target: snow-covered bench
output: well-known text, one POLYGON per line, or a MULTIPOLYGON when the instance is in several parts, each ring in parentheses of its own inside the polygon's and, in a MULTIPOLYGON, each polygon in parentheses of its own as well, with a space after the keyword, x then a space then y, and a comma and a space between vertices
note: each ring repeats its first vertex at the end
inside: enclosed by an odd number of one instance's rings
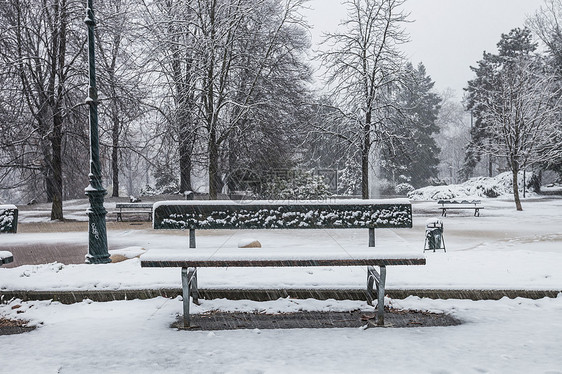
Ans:
POLYGON ((18 224, 18 208, 14 205, 0 205, 0 233, 16 233, 18 224))
POLYGON ((197 267, 292 267, 315 266, 367 266, 367 276, 366 299, 370 303, 377 298, 377 324, 384 325, 384 301, 386 274, 386 265, 425 265, 424 254, 402 254, 389 248, 384 249, 375 248, 375 228, 412 228, 412 205, 405 199, 387 200, 346 200, 326 202, 306 201, 255 201, 250 203, 229 201, 177 201, 159 202, 154 205, 153 229, 189 229, 189 249, 152 250, 141 256, 141 267, 182 267, 183 311, 184 328, 190 326, 189 304, 191 295, 194 302, 198 302, 197 267), (298 248, 268 248, 260 251, 242 248, 196 248, 195 230, 200 229, 342 229, 347 228, 363 228, 369 231, 368 246, 350 249, 321 247, 311 253, 298 248))
POLYGON ((439 200, 438 203, 440 206, 439 208, 442 212, 442 216, 446 217, 448 210, 474 210, 474 216, 480 216, 480 210, 485 208, 481 204, 481 200, 439 200))
POLYGON ((123 221, 123 215, 126 214, 136 215, 143 214, 141 215, 148 214, 148 221, 152 221, 152 215, 153 203, 116 203, 116 209, 119 209, 116 211, 117 217, 117 221, 123 221))
POLYGON ((0 266, 3 266, 1 265, 9 263, 13 262, 13 256, 11 252, 7 251, 0 251, 0 266))

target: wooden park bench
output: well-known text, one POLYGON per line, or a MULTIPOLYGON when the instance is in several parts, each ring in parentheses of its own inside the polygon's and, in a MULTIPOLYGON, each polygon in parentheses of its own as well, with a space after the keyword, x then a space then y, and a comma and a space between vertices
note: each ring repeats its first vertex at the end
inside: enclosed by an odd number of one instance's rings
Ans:
POLYGON ((0 251, 0 266, 3 266, 1 265, 9 263, 13 262, 13 256, 11 252, 7 251, 0 251))
POLYGON ((442 216, 446 217, 448 210, 474 210, 474 216, 480 216, 480 210, 485 208, 481 206, 481 200, 439 200, 438 203, 440 205, 439 209, 442 211, 442 216))
POLYGON ((153 203, 116 203, 116 208, 119 211, 116 211, 117 217, 117 221, 123 221, 123 215, 127 214, 130 215, 143 215, 148 214, 148 221, 152 220, 153 207, 153 203))
POLYGON ((416 255, 400 253, 391 249, 375 248, 375 228, 412 228, 412 209, 408 200, 397 199, 393 200, 346 200, 330 202, 297 201, 287 202, 255 201, 251 203, 227 201, 183 201, 157 202, 154 207, 153 229, 189 229, 189 248, 153 250, 141 256, 141 267, 181 267, 183 299, 183 327, 190 327, 189 303, 191 295, 194 302, 198 302, 197 267, 295 267, 318 266, 367 266, 366 299, 372 305, 372 300, 377 299, 377 325, 384 325, 384 301, 387 265, 425 265, 425 258, 423 254, 416 255), (360 228, 369 232, 368 244, 354 249, 320 247, 312 253, 296 248, 264 248, 260 251, 242 248, 196 248, 195 229, 343 229, 360 228))

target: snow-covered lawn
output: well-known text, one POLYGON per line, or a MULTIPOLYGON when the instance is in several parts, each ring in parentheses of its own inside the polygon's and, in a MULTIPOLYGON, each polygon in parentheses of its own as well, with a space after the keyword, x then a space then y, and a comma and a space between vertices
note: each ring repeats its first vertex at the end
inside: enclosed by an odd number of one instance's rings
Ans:
MULTIPOLYGON (((562 356, 558 353, 562 334, 562 298, 530 300, 524 299, 489 301, 408 299, 391 301, 395 307, 447 312, 465 322, 461 326, 399 329, 341 329, 245 330, 209 332, 177 331, 169 327, 181 310, 180 299, 129 300, 104 303, 86 302, 70 305, 46 302, 13 302, 0 306, 0 315, 25 319, 41 326, 30 333, 0 337, 0 372, 123 373, 181 372, 200 373, 217 372, 244 373, 329 372, 476 373, 562 373, 562 356)), ((523 201, 524 212, 516 212, 510 200, 484 199, 481 217, 473 217, 469 211, 454 213, 444 218, 446 252, 426 252, 427 266, 389 266, 387 288, 562 289, 562 198, 529 198, 523 201)), ((180 287, 180 269, 141 269, 137 258, 119 263, 103 265, 65 265, 57 263, 0 268, 0 288, 12 290, 24 289, 49 290, 180 287)), ((201 288, 275 288, 279 287, 312 288, 362 288, 365 282, 365 268, 307 268, 303 269, 200 269, 199 282, 201 288)), ((257 231, 198 231, 198 246, 236 250, 238 242, 249 237, 258 239, 262 245, 256 252, 287 246, 305 251, 318 251, 325 247, 346 249, 367 245, 367 230, 257 231)), ((347 310, 370 307, 359 301, 282 300, 267 302, 208 300, 193 308, 194 313, 216 309, 280 312, 300 310, 347 310)), ((440 215, 436 202, 414 202, 414 229, 377 230, 377 250, 408 250, 418 254, 423 250, 425 221, 440 215)), ((176 247, 187 247, 187 233, 135 229, 132 225, 130 230, 109 231, 108 236, 111 245, 125 253, 143 248, 155 251, 176 247)), ((46 232, 0 235, 3 244, 44 242, 73 244, 87 242, 87 234, 79 232, 59 233, 46 232)), ((21 223, 26 224, 25 211, 21 223)))
MULTIPOLYGON (((444 236, 447 252, 426 252, 427 266, 393 266, 388 269, 388 288, 546 289, 551 290, 562 290, 562 198, 534 198, 524 200, 524 212, 516 212, 510 200, 484 199, 481 217, 473 217, 470 211, 454 212, 444 219, 444 236)), ((180 287, 179 269, 141 269, 137 258, 120 263, 103 265, 65 265, 58 263, 22 266, 10 269, 0 268, 0 289, 22 290, 123 289, 170 287, 180 287)), ((329 248, 345 254, 358 247, 367 247, 368 233, 366 229, 343 230, 243 230, 197 231, 197 246, 212 251, 219 248, 221 252, 236 251, 239 242, 249 238, 259 240, 263 248, 254 248, 256 255, 288 246, 293 251, 318 253, 329 248)), ((367 271, 363 268, 324 268, 216 269, 202 268, 199 272, 200 288, 274 288, 283 287, 306 288, 361 288, 365 282, 367 271)), ((424 244, 424 225, 428 218, 439 217, 440 211, 436 202, 413 202, 414 229, 376 229, 377 245, 373 251, 421 254, 424 244)), ((108 232, 110 246, 124 254, 145 250, 158 251, 173 248, 188 248, 187 232, 144 229, 140 230, 131 225, 131 229, 108 232)), ((55 244, 87 243, 87 233, 81 232, 55 233, 43 232, 0 236, 4 245, 41 242, 55 244)))

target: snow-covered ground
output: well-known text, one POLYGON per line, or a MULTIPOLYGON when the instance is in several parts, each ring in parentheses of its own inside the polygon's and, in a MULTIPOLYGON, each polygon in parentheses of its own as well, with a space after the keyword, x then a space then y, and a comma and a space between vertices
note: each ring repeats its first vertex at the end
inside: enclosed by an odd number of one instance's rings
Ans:
MULTIPOLYGON (((464 321, 462 325, 449 327, 349 329, 240 330, 207 332, 195 331, 178 331, 169 327, 176 314, 181 312, 180 301, 162 298, 102 303, 85 302, 69 305, 45 302, 13 303, 0 307, 0 312, 42 323, 41 327, 30 333, 0 337, 1 373, 8 373, 247 373, 551 373, 562 373, 562 359, 559 350, 562 333, 562 298, 535 300, 521 299, 493 301, 430 300, 411 297, 402 301, 394 301, 394 306, 447 312, 464 321)), ((284 300, 258 303, 240 301, 214 300, 203 302, 205 309, 288 311, 314 309, 346 310, 368 306, 359 302, 324 302, 284 300)))
MULTIPOLYGON (((447 252, 426 252, 427 266, 395 266, 388 269, 388 288, 535 289, 562 290, 562 198, 531 198, 523 201, 524 212, 516 212, 512 200, 484 199, 480 217, 473 217, 471 211, 454 212, 443 218, 444 236, 447 252)), ((140 268, 138 258, 120 263, 94 266, 53 263, 40 265, 27 265, 9 269, 0 267, 0 289, 21 290, 42 290, 166 288, 180 286, 179 270, 140 268)), ((317 253, 328 249, 338 251, 344 255, 359 247, 367 247, 368 230, 348 229, 344 230, 287 230, 197 231, 197 246, 212 251, 220 248, 221 252, 237 251, 238 243, 250 238, 259 240, 263 248, 248 249, 257 255, 285 247, 306 252, 317 253)), ((275 288, 279 287, 310 288, 362 288, 366 278, 366 270, 362 268, 335 268, 277 269, 249 268, 212 269, 204 268, 199 270, 199 280, 201 288, 275 288)), ((439 217, 440 213, 436 202, 413 202, 414 229, 376 229, 377 245, 373 251, 421 254, 424 244, 424 225, 428 218, 439 217)), ((172 248, 188 248, 187 232, 143 229, 132 226, 128 229, 108 232, 108 240, 111 247, 122 253, 141 252, 143 248, 156 252, 172 248)), ((55 233, 49 232, 1 235, 3 245, 41 242, 67 245, 87 243, 87 233, 81 232, 55 233)))
MULTIPOLYGON (((0 336, 0 372, 87 372, 186 372, 201 373, 216 372, 247 373, 323 372, 522 373, 562 373, 562 356, 558 353, 562 332, 562 295, 555 299, 530 300, 524 299, 489 301, 408 299, 391 301, 393 306, 450 313, 465 322, 461 326, 399 329, 344 329, 246 330, 211 332, 177 331, 169 327, 181 310, 181 301, 161 298, 100 303, 87 301, 71 305, 47 302, 12 302, 0 306, 0 315, 26 319, 39 326, 35 331, 20 335, 0 336)), ((505 199, 484 199, 480 217, 473 217, 470 211, 455 212, 444 218, 446 252, 426 252, 427 266, 389 266, 387 278, 389 288, 562 289, 562 197, 534 198, 523 200, 524 212, 516 212, 512 201, 505 199)), ((137 258, 119 263, 103 265, 65 265, 57 263, 0 268, 0 288, 49 290, 180 287, 180 269, 141 269, 137 258)), ((199 283, 201 288, 274 288, 278 287, 313 288, 359 288, 364 286, 366 276, 363 268, 307 268, 303 269, 199 269, 199 283)), ((367 230, 225 231, 198 231, 198 246, 236 251, 238 242, 249 238, 258 239, 262 245, 256 252, 288 246, 306 251, 317 251, 327 247, 344 251, 367 245, 367 230)), ((305 310, 347 310, 370 307, 361 301, 282 300, 267 302, 209 300, 194 309, 195 313, 211 310, 264 310, 270 312, 305 310)), ((377 250, 410 251, 419 255, 423 251, 425 221, 440 215, 436 202, 414 202, 414 229, 377 230, 377 250)), ((108 236, 111 246, 126 254, 142 248, 157 251, 175 247, 188 247, 186 232, 143 230, 131 226, 130 230, 109 231, 108 236)), ((72 244, 87 242, 86 233, 22 233, 0 236, 3 244, 44 242, 72 244)), ((22 221, 39 219, 22 213, 22 221)))

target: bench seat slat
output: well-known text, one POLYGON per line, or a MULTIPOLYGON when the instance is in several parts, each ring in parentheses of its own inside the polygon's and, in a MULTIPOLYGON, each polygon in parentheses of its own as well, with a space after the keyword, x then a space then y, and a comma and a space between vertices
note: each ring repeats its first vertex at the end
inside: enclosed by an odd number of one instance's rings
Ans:
POLYGON ((141 267, 232 267, 297 267, 320 266, 376 266, 399 265, 425 265, 426 261, 424 258, 374 258, 372 259, 308 259, 262 260, 141 260, 141 267))
POLYGON ((297 248, 268 248, 260 252, 253 250, 229 248, 218 250, 210 248, 202 248, 198 249, 187 249, 181 250, 173 249, 153 250, 141 256, 141 267, 274 267, 293 266, 297 267, 306 266, 370 266, 403 265, 425 265, 425 255, 417 253, 393 251, 380 251, 376 252, 371 248, 366 249, 360 248, 343 250, 335 248, 311 253, 297 248))
POLYGON ((453 210, 456 209, 485 209, 484 207, 476 206, 447 206, 438 208, 439 209, 453 210))
POLYGON ((153 212, 150 210, 123 210, 116 213, 125 214, 149 214, 153 212))

